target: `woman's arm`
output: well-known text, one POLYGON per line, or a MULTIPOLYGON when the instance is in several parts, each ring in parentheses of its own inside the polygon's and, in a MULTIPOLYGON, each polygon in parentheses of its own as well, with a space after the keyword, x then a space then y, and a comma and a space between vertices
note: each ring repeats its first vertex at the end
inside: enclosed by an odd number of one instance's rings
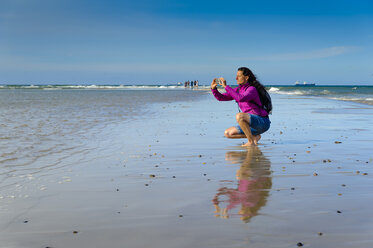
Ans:
POLYGON ((212 92, 215 98, 219 101, 230 101, 234 99, 228 94, 230 93, 221 93, 215 88, 216 89, 211 89, 212 92))
POLYGON ((247 102, 252 101, 257 98, 258 98, 258 94, 255 88, 256 87, 249 87, 243 92, 239 93, 237 92, 229 86, 226 86, 225 89, 228 94, 235 100, 238 102, 247 102))
MULTIPOLYGON (((217 89, 217 81, 216 77, 212 82, 211 85, 211 90, 215 98, 219 101, 230 101, 234 99, 228 94, 230 93, 220 93, 217 89)), ((220 84, 225 87, 226 85, 226 83, 224 79, 222 78, 221 77, 223 84, 220 84)))

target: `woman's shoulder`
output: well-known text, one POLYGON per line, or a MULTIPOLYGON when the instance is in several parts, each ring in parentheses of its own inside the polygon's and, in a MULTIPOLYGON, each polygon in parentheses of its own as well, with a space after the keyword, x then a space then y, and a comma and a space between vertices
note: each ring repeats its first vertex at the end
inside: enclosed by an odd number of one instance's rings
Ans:
POLYGON ((244 86, 244 89, 247 91, 257 91, 257 89, 253 86, 248 84, 244 86))

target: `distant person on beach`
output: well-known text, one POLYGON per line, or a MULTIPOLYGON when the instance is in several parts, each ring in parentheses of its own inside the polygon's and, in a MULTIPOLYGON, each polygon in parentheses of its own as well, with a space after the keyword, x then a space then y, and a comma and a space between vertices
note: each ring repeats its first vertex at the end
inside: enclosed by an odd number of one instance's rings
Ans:
POLYGON ((272 105, 270 97, 263 85, 258 81, 250 69, 244 67, 240 67, 237 72, 236 80, 238 85, 238 87, 234 89, 227 85, 225 78, 214 79, 211 84, 211 90, 216 99, 220 101, 228 101, 235 100, 238 104, 240 113, 236 114, 236 119, 238 126, 231 127, 225 130, 224 135, 228 138, 247 138, 248 142, 242 146, 248 146, 257 145, 259 140, 261 139, 261 134, 267 131, 270 127, 270 121, 268 115, 272 109, 272 105), (226 93, 220 93, 217 88, 218 83, 225 88, 226 93))

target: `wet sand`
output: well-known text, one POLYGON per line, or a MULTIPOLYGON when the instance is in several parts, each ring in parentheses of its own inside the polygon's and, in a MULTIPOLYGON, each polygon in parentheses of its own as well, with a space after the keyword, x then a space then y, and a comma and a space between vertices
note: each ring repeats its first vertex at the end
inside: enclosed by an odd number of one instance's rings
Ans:
POLYGON ((24 174, 24 180, 10 183, 2 189, 0 199, 0 247, 227 247, 373 247, 373 222, 371 190, 373 184, 372 175, 373 107, 354 103, 315 98, 301 98, 273 95, 274 113, 271 117, 272 127, 263 137, 258 147, 248 149, 240 147, 244 140, 229 140, 223 137, 224 128, 234 125, 237 104, 230 102, 218 102, 211 96, 193 101, 155 103, 145 121, 140 118, 129 123, 114 125, 97 136, 102 144, 95 157, 73 158, 68 165, 48 171, 41 176, 24 174))

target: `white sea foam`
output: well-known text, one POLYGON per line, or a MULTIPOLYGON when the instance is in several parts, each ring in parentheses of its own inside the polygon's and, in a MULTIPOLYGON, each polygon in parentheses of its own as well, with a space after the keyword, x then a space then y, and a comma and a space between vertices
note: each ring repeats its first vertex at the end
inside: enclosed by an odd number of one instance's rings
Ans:
POLYGON ((275 87, 271 87, 268 91, 272 93, 276 93, 276 92, 280 91, 280 89, 275 87))
POLYGON ((327 90, 324 90, 320 92, 320 94, 327 95, 331 94, 331 92, 327 90))
POLYGON ((61 88, 41 88, 44 90, 61 90, 61 88))
POLYGON ((345 97, 330 97, 329 99, 335 100, 348 101, 352 101, 365 100, 361 98, 345 97))
POLYGON ((306 95, 310 93, 308 91, 296 90, 289 91, 279 90, 274 90, 276 91, 271 91, 271 93, 286 95, 306 95))
POLYGON ((350 101, 373 101, 373 98, 357 97, 352 97, 345 96, 341 97, 332 97, 328 99, 332 99, 335 100, 350 101))
POLYGON ((288 95, 308 95, 312 93, 310 90, 291 89, 285 88, 271 87, 268 91, 271 93, 277 94, 288 95))
POLYGON ((27 86, 23 86, 26 88, 39 88, 39 86, 31 85, 27 86))
POLYGON ((347 101, 359 103, 363 104, 372 105, 373 105, 373 98, 369 97, 352 97, 345 96, 341 97, 330 97, 329 99, 341 101, 347 101))
MULTIPOLYGON (((1 90, 2 89, 35 89, 50 90, 73 89, 108 89, 112 90, 135 89, 182 89, 186 88, 182 85, 97 85, 93 84, 91 85, 0 85, 1 90)), ((209 86, 205 86, 201 85, 201 86, 197 87, 201 89, 209 88, 209 86)))

